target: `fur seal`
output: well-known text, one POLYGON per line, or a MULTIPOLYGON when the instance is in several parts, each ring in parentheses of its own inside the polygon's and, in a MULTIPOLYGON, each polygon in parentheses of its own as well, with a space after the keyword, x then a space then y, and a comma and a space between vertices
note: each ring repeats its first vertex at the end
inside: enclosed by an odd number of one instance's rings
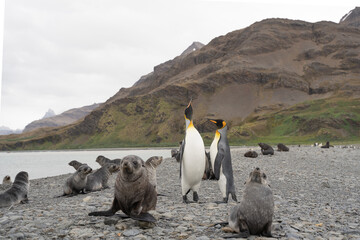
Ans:
POLYGON ((100 191, 98 190, 109 188, 108 183, 108 181, 111 174, 119 170, 119 165, 111 163, 107 163, 99 169, 92 173, 90 173, 87 177, 86 185, 85 190, 88 191, 100 191))
POLYGON ((250 151, 252 150, 248 151, 244 154, 244 157, 253 158, 257 158, 258 156, 257 152, 255 151, 250 151))
POLYGON ((89 216, 113 216, 118 210, 122 210, 125 214, 135 220, 150 222, 156 222, 155 218, 147 211, 155 210, 157 199, 157 193, 154 187, 149 181, 148 172, 145 166, 145 162, 139 157, 134 155, 130 155, 123 158, 120 165, 120 170, 117 176, 115 184, 115 192, 112 206, 109 210, 89 213, 89 216))
POLYGON ((321 146, 321 148, 327 148, 334 147, 334 146, 329 144, 329 141, 327 141, 325 145, 321 146))
POLYGON ((68 195, 75 195, 81 192, 85 194, 85 189, 87 180, 87 176, 92 172, 92 170, 88 165, 84 164, 82 164, 72 176, 67 179, 65 184, 64 185, 63 190, 64 192, 63 196, 68 195))
POLYGON ((82 165, 84 164, 75 160, 72 161, 67 164, 75 168, 75 170, 79 170, 77 169, 82 165))
POLYGON ((242 198, 239 204, 232 209, 229 218, 229 225, 234 231, 240 233, 235 237, 241 237, 245 238, 251 235, 262 235, 267 237, 271 237, 271 230, 274 211, 274 203, 272 191, 266 182, 266 177, 265 173, 261 172, 259 168, 256 168, 250 175, 245 187, 242 198))
POLYGON ((27 172, 21 171, 16 176, 14 182, 11 187, 11 188, 0 194, 0 208, 4 207, 8 207, 18 203, 27 203, 28 199, 27 195, 29 190, 29 177, 27 172))
POLYGON ((105 157, 101 155, 100 155, 96 158, 96 162, 99 163, 100 166, 104 166, 107 163, 111 163, 115 164, 120 165, 121 159, 116 159, 110 160, 110 159, 105 157))
POLYGON ((261 147, 261 151, 263 155, 272 155, 274 154, 274 150, 273 149, 270 145, 263 143, 261 143, 257 144, 261 147))
POLYGON ((281 143, 280 143, 276 146, 278 147, 277 151, 287 151, 285 152, 289 151, 289 148, 283 144, 281 143))
POLYGON ((12 184, 11 177, 8 175, 6 175, 3 179, 2 184, 4 185, 8 185, 12 184))
POLYGON ((205 180, 216 180, 214 172, 212 166, 211 161, 210 152, 205 152, 206 158, 206 162, 204 175, 202 179, 205 180))
POLYGON ((162 163, 163 159, 164 158, 157 156, 155 156, 150 158, 145 162, 145 166, 148 172, 148 175, 149 181, 155 188, 156 190, 157 183, 156 172, 156 168, 162 163))

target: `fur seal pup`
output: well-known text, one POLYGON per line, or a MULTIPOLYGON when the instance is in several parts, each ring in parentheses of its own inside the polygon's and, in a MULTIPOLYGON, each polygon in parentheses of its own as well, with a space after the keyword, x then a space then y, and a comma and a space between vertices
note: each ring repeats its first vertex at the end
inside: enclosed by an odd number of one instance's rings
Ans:
POLYGON ((8 207, 18 203, 27 203, 28 199, 27 195, 29 190, 29 177, 27 172, 21 171, 16 176, 14 182, 11 187, 11 188, 0 194, 0 208, 4 207, 8 207))
POLYGON ((92 170, 88 165, 84 164, 82 164, 72 176, 67 179, 65 184, 64 185, 63 189, 64 193, 62 196, 68 195, 70 196, 75 195, 81 192, 85 194, 85 189, 87 180, 87 176, 92 172, 92 170))
MULTIPOLYGON (((180 151, 176 149, 171 149, 171 157, 176 159, 177 162, 180 162, 180 151)), ((181 150, 182 142, 182 141, 180 141, 179 144, 180 145, 179 147, 181 150)))
POLYGON ((122 210, 125 214, 135 220, 150 222, 156 222, 155 218, 147 211, 155 210, 157 199, 157 193, 154 187, 149 181, 148 172, 145 166, 145 162, 139 157, 134 155, 130 155, 123 158, 120 165, 120 170, 117 176, 115 184, 115 192, 112 206, 109 210, 89 213, 89 216, 113 216, 118 210, 122 210))
POLYGON ((87 177, 86 185, 85 190, 88 191, 100 191, 98 190, 109 188, 108 183, 109 178, 112 174, 113 173, 119 170, 119 165, 111 163, 107 163, 102 167, 94 172, 89 174, 87 177))
POLYGON ((216 180, 212 166, 211 161, 210 152, 205 152, 206 158, 206 162, 204 175, 202 179, 205 180, 216 180))
POLYGON ((276 146, 278 147, 277 151, 287 151, 285 152, 289 151, 289 148, 283 144, 281 143, 280 143, 276 146))
POLYGON ((263 143, 261 143, 257 144, 261 147, 261 151, 263 155, 272 155, 274 154, 274 150, 273 149, 270 145, 263 143))
POLYGON ((75 160, 72 161, 67 164, 69 165, 73 167, 74 167, 75 170, 79 170, 77 169, 82 165, 84 164, 75 160))
MULTIPOLYGON (((262 235, 267 237, 271 237, 271 230, 274 211, 274 203, 272 190, 271 190, 266 181, 266 177, 265 173, 261 172, 259 168, 256 168, 250 175, 245 187, 242 198, 239 204, 232 209, 229 218, 229 225, 234 231, 240 233, 235 237, 241 237, 245 238, 251 235, 262 235)), ((236 236, 228 236, 232 238, 236 236)))
POLYGON ((248 151, 244 154, 244 157, 253 158, 257 158, 258 156, 257 152, 255 151, 250 151, 252 150, 248 151))
POLYGON ((104 166, 107 163, 111 163, 115 164, 120 165, 121 159, 116 159, 110 160, 110 159, 105 157, 101 155, 100 155, 96 158, 96 162, 99 163, 100 166, 104 166))
POLYGON ((145 163, 145 166, 148 172, 148 175, 149 181, 155 188, 155 190, 157 186, 156 169, 162 162, 163 160, 163 158, 159 156, 152 156, 154 157, 150 157, 145 163))
POLYGON ((4 185, 8 185, 12 184, 11 177, 8 175, 6 175, 3 179, 2 184, 4 185))
POLYGON ((325 145, 321 146, 321 148, 327 148, 334 147, 334 146, 329 144, 329 141, 327 141, 325 145))

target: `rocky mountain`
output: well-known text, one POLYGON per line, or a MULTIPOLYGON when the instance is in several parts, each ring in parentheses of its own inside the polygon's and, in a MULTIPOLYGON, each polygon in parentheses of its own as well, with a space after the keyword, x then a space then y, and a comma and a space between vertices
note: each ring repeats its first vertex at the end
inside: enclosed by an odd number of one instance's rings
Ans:
POLYGON ((38 129, 46 127, 56 127, 68 125, 77 121, 83 118, 96 108, 100 106, 100 104, 92 104, 94 105, 85 106, 80 108, 76 108, 68 110, 58 115, 56 115, 54 111, 50 109, 48 110, 42 119, 34 121, 27 125, 23 131, 24 133, 32 131, 38 129))
POLYGON ((356 8, 352 10, 347 14, 342 17, 339 23, 344 25, 356 27, 360 27, 360 7, 356 7, 356 8))
POLYGON ((11 129, 8 127, 4 126, 0 126, 0 135, 4 135, 15 134, 19 134, 23 131, 19 129, 15 130, 11 129))
POLYGON ((45 114, 42 119, 43 119, 55 116, 56 115, 54 111, 51 109, 49 109, 45 114))
POLYGON ((248 27, 216 38, 198 50, 190 51, 155 67, 153 72, 144 76, 130 88, 123 88, 100 107, 93 111, 82 120, 69 126, 56 128, 40 134, 25 135, 20 138, 6 139, 0 138, 0 148, 5 149, 103 147, 114 147, 176 144, 184 137, 184 126, 183 111, 191 98, 193 103, 195 125, 202 134, 206 143, 210 143, 214 133, 214 126, 205 119, 210 118, 224 118, 230 127, 229 134, 230 144, 253 144, 259 141, 295 143, 325 140, 338 141, 358 139, 360 132, 360 30, 351 26, 329 22, 308 23, 303 21, 283 19, 267 19, 253 24, 248 27))

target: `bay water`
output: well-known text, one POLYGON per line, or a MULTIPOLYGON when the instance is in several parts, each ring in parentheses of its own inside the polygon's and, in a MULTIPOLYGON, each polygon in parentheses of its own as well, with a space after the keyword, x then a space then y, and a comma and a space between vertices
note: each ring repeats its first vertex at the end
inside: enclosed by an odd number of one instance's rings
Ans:
POLYGON ((161 156, 165 158, 171 157, 170 149, 159 149, 154 148, 150 149, 108 149, 86 150, 78 150, 70 151, 72 150, 56 151, 32 151, 10 152, 0 152, 0 185, 4 176, 9 175, 13 182, 17 172, 24 171, 28 172, 30 179, 35 179, 48 177, 75 172, 74 168, 68 165, 69 162, 73 160, 88 164, 94 170, 100 168, 100 165, 95 161, 98 156, 102 155, 110 159, 122 158, 128 155, 137 155, 145 161, 152 156, 161 156))

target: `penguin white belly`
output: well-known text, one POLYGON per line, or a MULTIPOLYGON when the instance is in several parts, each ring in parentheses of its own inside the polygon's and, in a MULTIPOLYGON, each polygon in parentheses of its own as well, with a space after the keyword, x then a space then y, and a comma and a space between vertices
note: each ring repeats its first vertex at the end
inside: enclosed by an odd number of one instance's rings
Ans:
MULTIPOLYGON (((188 187, 184 186, 183 187, 189 188, 193 190, 192 187, 200 183, 204 173, 205 169, 205 149, 203 141, 201 136, 195 128, 192 127, 187 129, 185 141, 185 146, 183 154, 182 165, 182 182, 188 187)), ((185 188, 184 191, 188 191, 185 188)))
MULTIPOLYGON (((215 161, 218 151, 218 142, 220 139, 220 134, 216 133, 215 137, 210 147, 210 158, 212 166, 213 171, 215 171, 214 165, 215 161)), ((222 170, 222 165, 220 168, 220 174, 219 178, 218 183, 221 193, 224 199, 226 196, 226 184, 227 180, 222 170)))
POLYGON ((219 140, 219 138, 216 138, 216 136, 212 143, 210 147, 210 158, 213 171, 214 169, 214 165, 216 157, 218 151, 217 144, 219 140))

